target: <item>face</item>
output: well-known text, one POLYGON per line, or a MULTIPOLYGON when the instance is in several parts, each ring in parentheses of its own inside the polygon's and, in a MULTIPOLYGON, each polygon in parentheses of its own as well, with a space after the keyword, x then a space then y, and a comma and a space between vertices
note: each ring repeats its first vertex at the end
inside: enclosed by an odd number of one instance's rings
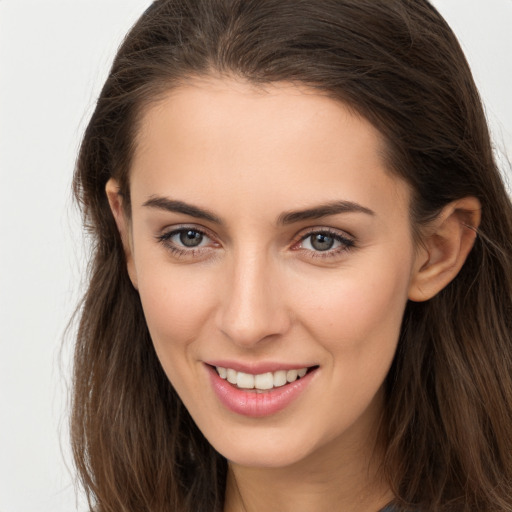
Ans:
POLYGON ((416 263, 409 213, 409 191, 405 183, 385 169, 382 138, 373 126, 337 102, 310 89, 279 83, 260 89, 243 82, 214 78, 181 86, 144 113, 130 177, 132 212, 126 228, 129 274, 140 295, 153 343, 165 372, 204 435, 219 452, 237 464, 262 467, 280 467, 312 459, 324 449, 340 453, 366 443, 382 411, 382 385, 393 358, 416 263))

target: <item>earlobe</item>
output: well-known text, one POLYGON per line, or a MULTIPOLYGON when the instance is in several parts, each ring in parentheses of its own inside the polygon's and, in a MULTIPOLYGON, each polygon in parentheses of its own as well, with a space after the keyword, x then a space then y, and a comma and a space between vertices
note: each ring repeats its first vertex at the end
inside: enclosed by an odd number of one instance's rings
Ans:
POLYGON ((451 203, 444 207, 440 214, 427 228, 418 251, 409 290, 409 300, 420 302, 428 300, 436 295, 454 279, 464 264, 469 253, 474 245, 481 216, 481 206, 479 200, 474 197, 466 197, 451 203))
POLYGON ((110 178, 105 186, 105 190, 113 216, 120 234, 126 259, 128 273, 134 287, 137 289, 137 278, 133 258, 133 251, 129 223, 124 208, 122 196, 119 192, 120 188, 117 180, 110 178))

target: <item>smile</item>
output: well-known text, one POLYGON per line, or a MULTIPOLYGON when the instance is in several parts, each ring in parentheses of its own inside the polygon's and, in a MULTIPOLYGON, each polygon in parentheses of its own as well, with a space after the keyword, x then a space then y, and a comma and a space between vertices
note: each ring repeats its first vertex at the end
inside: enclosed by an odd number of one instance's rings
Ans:
POLYGON ((256 375, 237 371, 231 368, 226 368, 217 366, 216 370, 219 376, 223 379, 234 385, 239 389, 261 391, 266 391, 283 386, 289 383, 292 383, 306 375, 308 368, 304 368, 285 370, 280 370, 273 372, 267 372, 256 375))
POLYGON ((290 367, 286 368, 274 369, 278 365, 270 364, 258 369, 261 373, 249 373, 247 367, 236 370, 227 365, 221 366, 217 364, 205 364, 210 376, 210 382, 213 390, 221 404, 232 412, 240 415, 257 418, 275 414, 287 408, 294 402, 309 388, 319 372, 319 366, 295 368, 290 367))

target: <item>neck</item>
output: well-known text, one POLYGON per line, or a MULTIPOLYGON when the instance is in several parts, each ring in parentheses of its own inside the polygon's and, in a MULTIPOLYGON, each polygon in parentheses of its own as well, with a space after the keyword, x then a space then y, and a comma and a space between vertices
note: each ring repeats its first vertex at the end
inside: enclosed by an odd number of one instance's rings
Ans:
POLYGON ((376 512, 385 506, 393 497, 387 484, 380 473, 382 458, 382 452, 374 441, 358 447, 351 445, 348 449, 340 450, 338 439, 327 444, 308 458, 290 466, 275 468, 265 468, 243 467, 230 462, 229 466, 226 493, 225 512, 259 512, 277 509, 281 512, 318 512, 328 510, 340 510, 346 512, 376 512))

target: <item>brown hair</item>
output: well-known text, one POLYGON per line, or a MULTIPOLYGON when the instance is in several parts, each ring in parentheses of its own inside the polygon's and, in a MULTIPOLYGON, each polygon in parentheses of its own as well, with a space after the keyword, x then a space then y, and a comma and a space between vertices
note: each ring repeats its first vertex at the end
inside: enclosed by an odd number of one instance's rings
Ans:
POLYGON ((167 379, 154 352, 138 296, 128 277, 121 240, 107 201, 105 185, 109 177, 117 178, 129 212, 129 170, 141 111, 165 92, 192 76, 235 74, 253 83, 296 82, 316 88, 349 105, 380 129, 387 142, 390 169, 409 183, 413 191, 412 220, 416 228, 436 216, 445 204, 468 195, 477 197, 483 207, 477 242, 457 278, 429 302, 407 304, 397 353, 386 382, 387 402, 383 432, 386 448, 383 470, 396 496, 396 510, 512 511, 512 207, 495 164, 483 109, 468 66, 456 38, 444 20, 426 0, 160 0, 153 3, 128 34, 117 55, 84 137, 76 168, 74 186, 92 242, 89 288, 82 303, 75 358, 72 433, 74 457, 92 508, 100 512, 218 511, 222 509, 227 462, 205 441, 167 379))

